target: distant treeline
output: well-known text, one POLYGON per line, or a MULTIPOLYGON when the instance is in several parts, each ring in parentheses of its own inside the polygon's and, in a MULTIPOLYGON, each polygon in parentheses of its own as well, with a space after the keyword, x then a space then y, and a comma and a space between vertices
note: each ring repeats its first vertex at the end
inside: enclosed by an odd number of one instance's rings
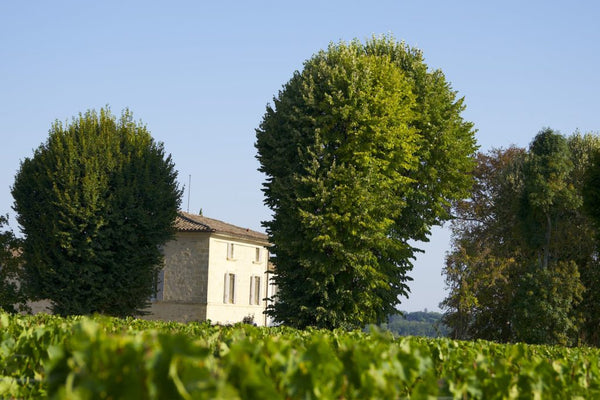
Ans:
POLYGON ((441 322, 442 314, 437 312, 431 312, 423 311, 421 312, 402 312, 402 314, 394 315, 390 316, 387 323, 380 324, 380 328, 390 331, 401 336, 413 336, 436 337, 446 337, 449 333, 448 327, 441 322))

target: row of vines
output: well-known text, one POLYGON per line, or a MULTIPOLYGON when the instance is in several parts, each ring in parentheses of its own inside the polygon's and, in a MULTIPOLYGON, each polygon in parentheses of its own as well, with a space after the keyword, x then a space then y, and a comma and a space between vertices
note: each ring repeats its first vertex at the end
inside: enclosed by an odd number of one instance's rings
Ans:
POLYGON ((247 325, 223 327, 192 323, 186 324, 153 322, 133 319, 92 318, 76 317, 66 319, 48 315, 24 316, 0 314, 0 398, 115 399, 385 399, 491 399, 600 398, 600 353, 599 349, 497 344, 483 341, 462 342, 445 339, 397 338, 386 332, 302 331, 285 328, 259 328, 247 325))

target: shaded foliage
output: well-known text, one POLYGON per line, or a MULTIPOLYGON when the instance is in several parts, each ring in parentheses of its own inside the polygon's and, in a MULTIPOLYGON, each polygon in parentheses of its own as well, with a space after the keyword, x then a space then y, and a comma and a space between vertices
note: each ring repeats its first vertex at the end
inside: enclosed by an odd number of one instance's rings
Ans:
MULTIPOLYGON (((20 261, 19 260, 21 240, 15 236, 11 230, 4 230, 0 232, 0 309, 13 313, 19 311, 26 311, 27 309, 25 296, 19 284, 20 261)), ((8 216, 0 215, 0 229, 4 227, 8 224, 8 216)))

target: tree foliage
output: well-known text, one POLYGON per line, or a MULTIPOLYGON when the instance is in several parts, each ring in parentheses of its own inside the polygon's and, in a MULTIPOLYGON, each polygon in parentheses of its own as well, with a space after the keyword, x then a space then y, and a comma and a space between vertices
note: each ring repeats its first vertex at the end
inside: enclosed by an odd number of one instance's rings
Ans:
POLYGON ((598 313, 594 294, 597 283, 597 249, 590 220, 583 212, 582 188, 592 155, 600 146, 600 140, 592 135, 575 134, 567 138, 549 129, 544 129, 533 140, 528 150, 513 147, 478 155, 478 164, 475 170, 475 183, 469 200, 456 203, 454 210, 456 218, 453 222, 453 247, 446 260, 445 274, 450 293, 443 303, 447 311, 445 321, 457 338, 483 338, 501 341, 524 341, 532 343, 549 343, 572 344, 583 342, 594 344, 594 322, 598 313))
POLYGON ((48 140, 35 150, 33 157, 24 159, 16 176, 12 191, 17 219, 25 236, 23 244, 24 284, 33 299, 50 299, 54 312, 61 314, 88 314, 96 312, 119 316, 136 314, 145 307, 152 291, 155 274, 162 258, 158 247, 172 237, 173 231, 172 225, 180 202, 181 193, 176 182, 176 172, 170 156, 165 156, 163 145, 153 140, 145 125, 134 122, 130 112, 126 109, 118 120, 108 109, 101 109, 100 113, 88 111, 64 125, 57 121, 51 127, 48 140))
POLYGON ((269 107, 257 132, 256 146, 261 170, 267 177, 264 184, 265 202, 273 211, 273 220, 264 223, 273 245, 271 251, 275 257, 276 273, 273 279, 278 286, 277 301, 266 311, 279 322, 299 327, 358 327, 383 321, 396 310, 400 296, 407 295, 411 260, 416 250, 408 240, 425 240, 431 226, 448 218, 447 208, 451 200, 466 195, 475 143, 471 124, 462 120, 460 114, 464 107, 440 71, 428 71, 420 52, 390 38, 378 38, 363 44, 359 42, 332 44, 305 62, 303 70, 295 73, 269 107))
POLYGON ((590 166, 586 172, 584 178, 584 188, 583 193, 585 210, 595 224, 600 228, 600 149, 595 149, 596 151, 591 154, 590 166))
POLYGON ((399 336, 444 337, 448 335, 448 328, 441 322, 442 314, 437 312, 428 312, 402 312, 402 315, 392 315, 387 322, 380 325, 380 329, 387 330, 399 336))
MULTIPOLYGON (((590 229, 581 236, 588 238, 593 238, 594 245, 600 246, 600 144, 596 143, 596 146, 590 146, 584 157, 589 163, 589 167, 583 171, 579 171, 579 181, 583 183, 583 200, 585 215, 589 217, 593 228, 590 229)), ((596 289, 600 286, 600 262, 598 262, 598 247, 595 247, 596 252, 585 260, 587 268, 582 269, 581 274, 587 289, 581 307, 585 316, 584 321, 584 327, 583 331, 586 335, 586 341, 595 345, 600 346, 600 305, 600 291, 596 289)), ((574 244, 580 246, 583 244, 577 240, 574 244)), ((585 240, 583 243, 589 242, 589 240, 585 240)), ((599 138, 596 142, 600 142, 599 138)))
MULTIPOLYGON (((27 310, 26 301, 25 297, 19 283, 20 262, 19 258, 20 252, 20 239, 16 237, 11 230, 4 230, 0 232, 0 309, 13 313, 27 310)), ((4 216, 0 215, 0 229, 8 224, 8 216, 4 216)))

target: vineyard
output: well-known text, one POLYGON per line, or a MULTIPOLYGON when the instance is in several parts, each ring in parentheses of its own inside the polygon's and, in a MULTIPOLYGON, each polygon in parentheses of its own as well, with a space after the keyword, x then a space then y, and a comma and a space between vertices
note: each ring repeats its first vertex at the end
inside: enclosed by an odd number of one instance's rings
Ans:
POLYGON ((387 332, 299 331, 282 327, 259 328, 248 325, 222 327, 201 323, 182 324, 99 317, 89 318, 80 317, 66 318, 44 315, 19 317, 0 313, 0 398, 137 399, 419 399, 491 399, 600 398, 600 350, 593 348, 570 348, 523 345, 502 345, 489 342, 460 342, 446 339, 396 338, 387 332))

